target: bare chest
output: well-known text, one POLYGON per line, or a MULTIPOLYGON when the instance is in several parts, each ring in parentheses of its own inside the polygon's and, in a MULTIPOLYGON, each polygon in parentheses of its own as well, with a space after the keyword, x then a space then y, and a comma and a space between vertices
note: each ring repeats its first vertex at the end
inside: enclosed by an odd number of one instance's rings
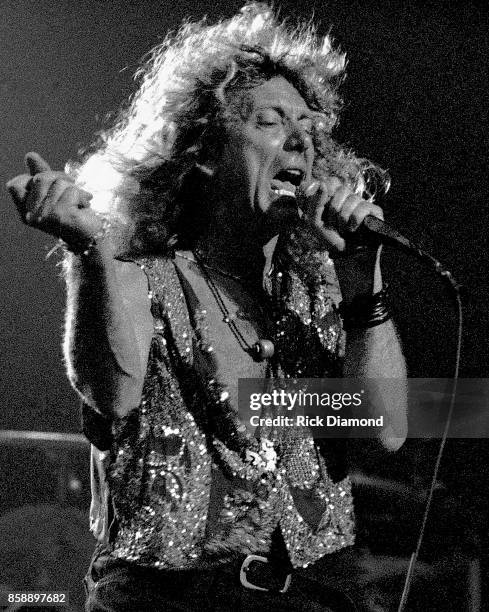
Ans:
POLYGON ((209 280, 197 264, 177 258, 177 264, 190 289, 191 296, 186 297, 198 326, 198 332, 201 338, 201 350, 209 353, 212 358, 218 380, 228 390, 231 402, 237 406, 238 380, 242 378, 262 379, 266 377, 269 367, 267 360, 258 361, 252 357, 253 345, 260 340, 272 338, 272 323, 265 306, 256 295, 250 292, 238 281, 215 274, 209 280))

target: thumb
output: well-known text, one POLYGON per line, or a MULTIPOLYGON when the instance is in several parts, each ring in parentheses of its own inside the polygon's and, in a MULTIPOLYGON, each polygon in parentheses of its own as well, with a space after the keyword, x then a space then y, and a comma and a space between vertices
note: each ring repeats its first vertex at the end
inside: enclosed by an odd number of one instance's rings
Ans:
POLYGON ((27 168, 32 176, 39 173, 52 170, 49 165, 38 153, 34 152, 30 152, 25 155, 24 160, 27 168))

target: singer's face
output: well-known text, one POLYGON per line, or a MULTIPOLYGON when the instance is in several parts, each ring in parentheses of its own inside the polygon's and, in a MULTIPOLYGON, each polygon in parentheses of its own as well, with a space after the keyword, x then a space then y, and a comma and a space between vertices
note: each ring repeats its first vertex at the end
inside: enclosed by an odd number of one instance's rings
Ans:
POLYGON ((310 182, 314 153, 311 135, 314 115, 296 89, 283 77, 277 76, 246 92, 239 101, 238 117, 227 125, 222 153, 219 160, 215 186, 218 192, 216 200, 225 203, 226 210, 222 212, 230 223, 258 223, 267 228, 267 232, 276 233, 286 226, 297 222, 298 212, 295 195, 299 185, 310 182))

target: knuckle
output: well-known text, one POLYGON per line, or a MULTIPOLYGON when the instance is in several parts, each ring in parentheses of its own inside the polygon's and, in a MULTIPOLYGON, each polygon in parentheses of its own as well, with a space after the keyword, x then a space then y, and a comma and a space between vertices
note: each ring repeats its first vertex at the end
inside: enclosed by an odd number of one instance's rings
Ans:
POLYGON ((335 191, 342 187, 343 185, 342 181, 337 177, 335 176, 330 176, 325 182, 326 185, 329 190, 331 190, 335 191))
POLYGON ((64 190, 61 196, 61 199, 64 206, 68 205, 72 206, 79 203, 82 199, 81 195, 78 189, 73 186, 67 186, 64 190))
POLYGON ((331 196, 336 198, 339 197, 346 197, 347 191, 347 190, 344 185, 339 180, 335 178, 332 183, 330 187, 330 190, 331 196))
POLYGON ((52 184, 53 188, 59 189, 63 187, 64 187, 68 188, 69 184, 64 178, 60 176, 56 176, 53 181, 52 184))
POLYGON ((351 198, 355 198, 355 195, 348 186, 347 186, 343 184, 341 186, 337 188, 335 195, 335 196, 339 198, 345 202, 351 198))
POLYGON ((51 208, 51 214, 59 218, 63 213, 65 206, 65 204, 62 198, 58 198, 55 202, 52 203, 51 208))
POLYGON ((353 212, 352 217, 352 221, 357 223, 361 223, 365 217, 369 214, 369 210, 365 208, 358 208, 354 211, 353 212))
POLYGON ((339 215, 342 209, 343 204, 341 200, 341 199, 334 197, 331 201, 329 205, 329 209, 332 215, 336 217, 339 215))
POLYGON ((346 200, 353 205, 357 206, 366 203, 366 201, 362 198, 360 194, 354 193, 349 190, 347 194, 346 200))

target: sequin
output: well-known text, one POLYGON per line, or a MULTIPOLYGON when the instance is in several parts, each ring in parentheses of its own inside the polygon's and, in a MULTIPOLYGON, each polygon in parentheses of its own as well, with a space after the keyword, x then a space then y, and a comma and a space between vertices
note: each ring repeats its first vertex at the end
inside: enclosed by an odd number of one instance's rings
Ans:
MULTIPOLYGON (((204 380, 196 374, 194 359, 196 350, 205 352, 205 310, 193 312, 193 327, 173 263, 166 259, 147 259, 139 262, 151 282, 154 330, 141 406, 113 424, 114 445, 105 463, 108 485, 119 528, 112 544, 112 556, 148 566, 162 568, 202 567, 224 561, 238 554, 269 553, 273 531, 280 526, 293 566, 306 566, 326 554, 351 544, 354 538, 351 488, 348 479, 336 484, 329 478, 325 463, 308 432, 303 428, 288 429, 255 449, 254 461, 246 461, 245 453, 238 452, 246 431, 229 404, 229 394, 212 375, 204 380), (300 501, 320 507, 316 523, 311 524, 299 513, 300 501), (213 483, 222 494, 210 497, 213 483)), ((293 377, 304 371, 310 376, 324 375, 337 367, 341 338, 341 329, 330 291, 311 298, 297 275, 281 270, 274 276, 281 285, 283 313, 277 317, 277 342, 284 376, 293 377), (318 326, 328 330, 324 338, 318 338, 318 326), (310 372, 314 360, 322 363, 310 372)), ((102 513, 108 501, 99 500, 102 513)))

